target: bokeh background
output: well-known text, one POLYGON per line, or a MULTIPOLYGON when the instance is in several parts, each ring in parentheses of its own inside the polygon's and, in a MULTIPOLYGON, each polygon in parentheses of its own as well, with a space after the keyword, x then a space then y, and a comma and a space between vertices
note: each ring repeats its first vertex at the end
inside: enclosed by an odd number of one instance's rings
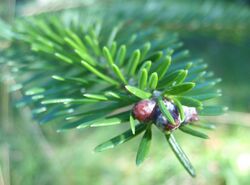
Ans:
MULTIPOLYGON (((158 133, 154 138, 149 159, 138 168, 134 161, 139 141, 138 138, 114 149, 103 153, 94 153, 93 148, 103 140, 109 138, 110 133, 123 131, 118 129, 103 129, 73 130, 68 132, 58 133, 49 125, 39 126, 31 117, 30 111, 27 107, 21 110, 15 108, 13 99, 7 91, 11 83, 8 78, 12 74, 3 69, 0 70, 1 74, 6 79, 1 81, 0 88, 0 185, 51 185, 86 185, 133 185, 194 184, 205 185, 209 184, 222 185, 246 185, 250 184, 250 76, 250 2, 246 0, 214 1, 198 1, 194 2, 181 0, 177 2, 169 2, 170 6, 192 12, 192 8, 202 8, 209 6, 209 11, 203 13, 204 19, 196 19, 206 25, 207 17, 214 17, 215 30, 205 26, 187 29, 189 18, 185 20, 187 25, 166 26, 166 30, 178 32, 186 48, 188 48, 193 56, 200 57, 206 61, 215 74, 223 79, 220 86, 224 93, 219 102, 229 107, 229 112, 223 116, 211 117, 209 121, 217 126, 216 130, 206 132, 210 136, 210 140, 203 140, 176 132, 179 141, 193 163, 197 171, 197 177, 193 179, 184 171, 167 145, 158 133), (229 11, 242 13, 242 28, 235 32, 234 24, 227 24, 225 29, 224 21, 230 23, 231 18, 225 19, 228 15, 223 15, 223 7, 228 8, 229 11), (192 6, 186 6, 191 2, 192 6)), ((64 9, 82 6, 88 8, 95 6, 98 1, 91 0, 87 1, 39 0, 7 0, 0 2, 0 15, 3 20, 11 24, 16 16, 25 16, 45 11, 52 11, 58 9, 64 9)), ((102 1, 104 6, 113 1, 102 1)), ((1 47, 7 43, 0 43, 1 47)))

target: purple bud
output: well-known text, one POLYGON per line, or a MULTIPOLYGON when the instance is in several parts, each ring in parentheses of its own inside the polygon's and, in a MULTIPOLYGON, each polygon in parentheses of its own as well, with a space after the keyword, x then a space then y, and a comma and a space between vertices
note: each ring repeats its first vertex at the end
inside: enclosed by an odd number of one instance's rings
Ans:
POLYGON ((175 123, 175 125, 171 124, 167 119, 162 113, 159 108, 158 106, 155 111, 155 115, 154 117, 156 126, 162 130, 163 131, 170 131, 175 129, 179 127, 181 122, 180 121, 180 116, 179 112, 177 108, 173 103, 168 100, 164 100, 164 103, 166 107, 167 108, 174 119, 175 123))

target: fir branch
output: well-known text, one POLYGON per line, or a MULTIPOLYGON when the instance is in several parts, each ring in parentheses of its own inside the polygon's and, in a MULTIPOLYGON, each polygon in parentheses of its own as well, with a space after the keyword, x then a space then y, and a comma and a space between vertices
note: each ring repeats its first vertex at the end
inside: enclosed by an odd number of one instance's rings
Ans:
POLYGON ((58 131, 65 131, 69 129, 76 129, 94 127, 116 126, 123 123, 130 124, 130 129, 119 135, 96 147, 95 151, 102 151, 126 142, 145 131, 137 155, 136 163, 140 164, 147 156, 152 136, 151 126, 155 125, 161 129, 166 137, 172 149, 186 170, 194 177, 195 174, 191 164, 171 133, 179 128, 184 132, 204 138, 206 136, 185 125, 196 125, 192 122, 197 120, 200 115, 217 115, 224 112, 224 107, 210 104, 205 101, 221 96, 216 85, 221 81, 206 72, 207 64, 200 60, 196 60, 191 58, 188 50, 182 48, 176 34, 164 33, 156 27, 140 29, 146 24, 144 20, 132 27, 128 27, 128 22, 115 21, 111 22, 102 21, 102 25, 95 21, 84 23, 84 30, 81 21, 75 22, 74 18, 69 22, 63 19, 63 13, 56 18, 50 19, 49 15, 20 19, 12 31, 16 36, 11 38, 12 42, 8 50, 3 51, 6 64, 11 66, 13 71, 18 68, 13 74, 18 83, 13 90, 21 90, 24 96, 18 102, 19 106, 29 105, 32 109, 34 117, 40 124, 53 123, 58 124, 58 131), (20 45, 17 50, 16 45, 20 45))

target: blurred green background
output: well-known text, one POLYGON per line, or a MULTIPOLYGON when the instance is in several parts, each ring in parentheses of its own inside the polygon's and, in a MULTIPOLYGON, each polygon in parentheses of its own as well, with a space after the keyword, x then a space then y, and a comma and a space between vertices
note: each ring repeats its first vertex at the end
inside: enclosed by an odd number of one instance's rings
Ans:
MULTIPOLYGON (((41 127, 32 121, 29 109, 16 110, 10 102, 13 97, 9 95, 7 90, 10 83, 9 75, 4 68, 0 70, 5 79, 0 85, 0 185, 20 184, 29 185, 72 185, 84 184, 89 185, 134 185, 193 184, 205 185, 209 184, 222 185, 250 185, 250 145, 249 141, 250 121, 250 42, 249 36, 238 39, 227 37, 222 37, 216 33, 212 33, 186 32, 182 30, 175 30, 179 33, 182 40, 193 56, 204 58, 216 75, 224 79, 220 85, 223 91, 223 96, 220 101, 230 108, 230 112, 223 116, 215 118, 210 118, 211 123, 215 123, 217 127, 214 131, 208 131, 210 139, 206 141, 176 132, 178 139, 193 163, 197 171, 197 177, 193 179, 189 176, 178 162, 166 143, 162 139, 160 134, 153 138, 153 143, 149 159, 139 167, 136 167, 134 160, 139 142, 139 138, 109 151, 102 153, 94 153, 93 148, 103 140, 109 138, 110 133, 115 132, 119 133, 123 129, 102 129, 74 130, 63 133, 57 133, 51 126, 47 125, 41 127)), ((21 15, 27 11, 38 11, 42 8, 47 7, 52 3, 51 7, 66 6, 63 1, 25 0, 0 1, 0 14, 3 19, 9 22, 13 20, 14 15, 21 15)), ((220 1, 227 5, 244 7, 250 15, 249 2, 242 0, 232 0, 228 2, 220 1)), ((216 14, 216 10, 210 10, 211 14, 216 14)), ((91 4, 92 1, 84 1, 91 4)))

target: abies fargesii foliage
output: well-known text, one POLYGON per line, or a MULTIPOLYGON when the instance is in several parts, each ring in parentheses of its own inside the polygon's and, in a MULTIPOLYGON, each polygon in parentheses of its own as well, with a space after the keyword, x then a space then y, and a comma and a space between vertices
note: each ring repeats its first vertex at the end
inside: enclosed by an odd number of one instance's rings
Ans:
POLYGON ((213 73, 206 70, 207 64, 200 59, 191 58, 188 51, 184 49, 176 34, 166 32, 155 26, 147 26, 129 21, 107 23, 103 21, 84 21, 84 19, 66 19, 62 14, 55 16, 40 16, 18 20, 12 30, 13 34, 9 48, 2 52, 5 59, 3 64, 9 67, 17 83, 12 87, 13 91, 19 90, 23 93, 23 97, 17 101, 16 106, 31 106, 33 117, 41 124, 52 123, 57 125, 59 131, 92 127, 100 127, 107 129, 111 126, 122 124, 128 124, 128 130, 97 146, 94 151, 104 151, 126 142, 144 132, 137 154, 136 163, 141 164, 148 155, 152 134, 152 126, 156 125, 166 137, 167 141, 181 163, 191 175, 196 176, 193 167, 174 137, 175 130, 180 130, 185 133, 204 138, 208 136, 194 129, 196 127, 213 127, 197 120, 204 115, 217 115, 222 113, 224 108, 206 101, 222 95, 215 85, 221 80, 213 77, 213 73))

